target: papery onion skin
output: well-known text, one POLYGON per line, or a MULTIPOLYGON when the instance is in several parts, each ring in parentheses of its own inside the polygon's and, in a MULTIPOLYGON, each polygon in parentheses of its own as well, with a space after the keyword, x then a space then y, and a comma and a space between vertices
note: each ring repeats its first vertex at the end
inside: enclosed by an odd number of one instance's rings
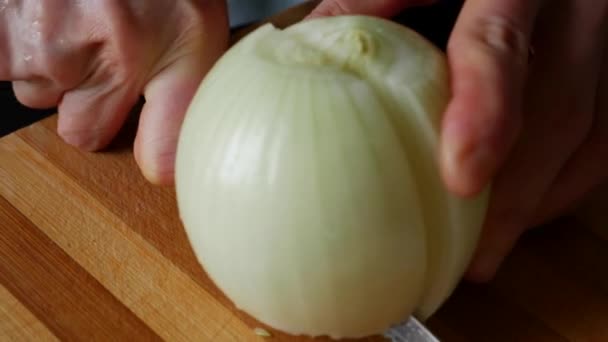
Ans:
POLYGON ((441 116, 450 94, 445 56, 422 37, 407 28, 382 19, 362 16, 343 16, 305 21, 282 31, 267 24, 246 37, 226 53, 202 83, 188 111, 179 140, 176 167, 176 186, 180 215, 196 255, 213 281, 238 307, 269 326, 296 335, 343 337, 361 337, 377 334, 414 313, 424 318, 432 314, 453 291, 472 255, 486 210, 488 191, 473 199, 460 199, 448 193, 440 180, 436 154, 441 116))

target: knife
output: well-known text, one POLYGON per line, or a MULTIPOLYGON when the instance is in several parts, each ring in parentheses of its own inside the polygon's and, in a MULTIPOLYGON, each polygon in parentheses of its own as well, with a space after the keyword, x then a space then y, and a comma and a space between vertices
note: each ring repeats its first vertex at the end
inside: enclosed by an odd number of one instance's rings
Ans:
POLYGON ((416 318, 412 317, 407 321, 393 327, 384 333, 384 337, 388 338, 393 342, 440 342, 440 340, 436 337, 419 321, 416 318))

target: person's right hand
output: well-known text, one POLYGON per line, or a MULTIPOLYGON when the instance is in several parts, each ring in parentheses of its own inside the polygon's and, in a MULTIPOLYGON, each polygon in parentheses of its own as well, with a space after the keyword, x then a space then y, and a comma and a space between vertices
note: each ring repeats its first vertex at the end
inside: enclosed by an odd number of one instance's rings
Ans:
POLYGON ((228 39, 228 26, 225 0, 162 0, 146 1, 124 0, 92 1, 62 0, 0 0, 0 80, 12 81, 17 98, 24 105, 35 108, 49 108, 58 106, 58 133, 68 143, 90 151, 101 149, 109 143, 120 129, 129 112, 142 94, 147 98, 142 112, 135 145, 135 157, 145 177, 155 184, 169 184, 173 182, 174 160, 177 139, 185 111, 203 76, 226 48, 228 39))

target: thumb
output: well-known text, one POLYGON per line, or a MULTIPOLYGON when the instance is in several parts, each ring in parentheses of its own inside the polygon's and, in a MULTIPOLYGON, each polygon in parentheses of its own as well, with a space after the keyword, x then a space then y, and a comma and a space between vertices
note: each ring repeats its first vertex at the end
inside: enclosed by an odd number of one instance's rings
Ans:
POLYGON ((373 1, 367 0, 363 1, 359 0, 324 0, 311 12, 307 18, 312 18, 328 16, 346 15, 351 14, 385 17, 390 17, 409 7, 421 5, 426 5, 435 2, 434 0, 381 0, 373 1))
POLYGON ((202 77, 196 67, 191 61, 183 60, 175 63, 154 78, 147 86, 145 92, 146 103, 143 107, 134 146, 134 156, 145 178, 153 184, 162 185, 170 185, 173 181, 175 151, 182 121, 191 99, 196 91, 202 77))
MULTIPOLYGON (((228 26, 226 22, 216 22, 211 25, 215 30, 202 30, 203 35, 194 35, 190 41, 191 45, 185 44, 181 46, 183 51, 172 51, 172 56, 180 56, 163 69, 150 80, 143 91, 146 101, 142 111, 134 146, 134 156, 145 178, 152 183, 158 185, 172 185, 174 181, 175 157, 182 122, 192 99, 205 75, 225 50, 228 40, 228 26), (183 49, 192 49, 188 53, 184 53, 183 49)), ((215 19, 221 21, 225 20, 218 15, 215 19)))
POLYGON ((527 72, 529 47, 535 20, 543 1, 539 0, 470 0, 465 3, 448 44, 448 56, 451 73, 453 96, 444 116, 440 149, 440 159, 443 178, 449 189, 455 193, 464 196, 474 195, 484 188, 504 161, 516 139, 521 122, 523 90, 527 72))

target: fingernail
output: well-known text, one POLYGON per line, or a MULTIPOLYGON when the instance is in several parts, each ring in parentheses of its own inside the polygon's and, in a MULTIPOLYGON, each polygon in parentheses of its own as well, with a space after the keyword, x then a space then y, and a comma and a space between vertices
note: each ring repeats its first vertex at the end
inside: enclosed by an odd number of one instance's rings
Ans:
POLYGON ((169 186, 173 184, 174 178, 175 152, 171 151, 165 151, 165 152, 153 150, 149 150, 150 155, 144 157, 144 160, 141 166, 142 172, 147 180, 153 184, 163 186, 169 186))
POLYGON ((82 150, 91 152, 98 150, 102 145, 101 141, 96 133, 97 132, 85 131, 58 131, 59 136, 68 144, 82 150))

